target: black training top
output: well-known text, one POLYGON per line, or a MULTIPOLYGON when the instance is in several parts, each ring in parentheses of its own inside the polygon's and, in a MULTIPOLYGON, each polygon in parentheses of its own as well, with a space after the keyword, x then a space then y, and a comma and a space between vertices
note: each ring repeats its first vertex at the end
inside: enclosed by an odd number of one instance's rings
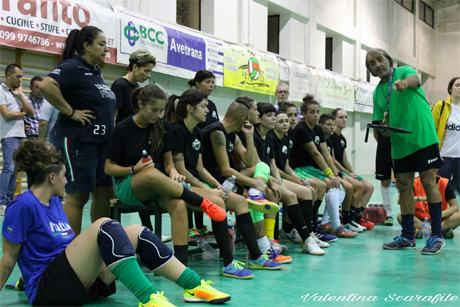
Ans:
POLYGON ((197 178, 199 175, 196 169, 197 164, 199 159, 199 155, 204 152, 203 139, 203 135, 201 129, 197 127, 193 129, 192 133, 188 130, 183 119, 172 125, 175 146, 173 152, 174 155, 181 153, 184 157, 184 163, 186 168, 191 174, 197 178))
POLYGON ((207 107, 209 111, 206 116, 206 118, 205 122, 201 123, 200 122, 197 126, 201 129, 203 129, 207 126, 215 122, 219 121, 219 117, 217 111, 216 105, 210 100, 208 98, 208 103, 207 107))
POLYGON ((333 154, 334 145, 332 140, 330 136, 326 141, 327 149, 330 155, 332 156, 333 154))
POLYGON ((214 131, 221 131, 224 133, 226 141, 225 145, 229 162, 232 161, 232 155, 236 138, 236 134, 234 133, 227 134, 223 125, 221 122, 216 122, 206 127, 202 130, 203 134, 204 146, 205 149, 203 153, 203 162, 204 166, 209 172, 220 184, 226 179, 222 174, 220 169, 217 163, 213 149, 211 139, 211 133, 214 131))
POLYGON ((274 151, 272 150, 272 146, 270 137, 266 136, 264 140, 260 133, 255 128, 254 135, 254 145, 257 151, 260 160, 270 166, 270 164, 271 160, 275 158, 274 155, 274 151))
POLYGON ((293 169, 300 167, 311 166, 319 168, 316 163, 305 149, 303 145, 313 141, 318 151, 320 151, 320 143, 326 142, 322 128, 318 124, 312 129, 314 130, 309 129, 305 122, 300 122, 302 123, 297 124, 294 130, 292 139, 293 143, 293 146, 290 158, 290 164, 293 169))
POLYGON ((285 170, 286 166, 286 162, 289 158, 291 150, 290 151, 289 145, 290 141, 287 137, 283 135, 283 138, 280 140, 273 131, 268 132, 268 137, 270 138, 272 146, 272 149, 277 167, 279 169, 283 171, 285 170))
POLYGON ((120 123, 123 120, 128 117, 133 116, 134 112, 131 105, 131 95, 135 89, 139 87, 139 83, 133 84, 123 77, 119 78, 112 84, 111 89, 115 94, 116 98, 116 105, 119 109, 116 120, 116 124, 120 123))
POLYGON ((345 149, 347 146, 347 142, 343 135, 338 135, 334 132, 329 138, 328 140, 330 139, 333 146, 335 158, 343 167, 343 157, 345 149))
POLYGON ((101 73, 101 69, 98 65, 94 66, 88 63, 85 59, 78 55, 75 55, 71 58, 64 61, 48 75, 58 83, 63 96, 73 109, 78 110, 91 110, 95 112, 91 114, 96 118, 91 121, 91 125, 82 126, 81 122, 75 121, 60 113, 55 125, 55 130, 62 135, 72 140, 78 137, 84 142, 104 143, 108 142, 113 130, 114 122, 114 109, 116 101, 115 95, 112 91, 106 84, 101 73))
POLYGON ((164 173, 163 158, 163 153, 170 151, 174 148, 174 140, 171 126, 166 120, 162 119, 163 127, 165 131, 158 150, 152 153, 151 148, 150 125, 145 128, 141 128, 137 126, 132 117, 125 119, 115 127, 107 148, 107 158, 115 162, 120 166, 126 167, 134 165, 138 163, 142 156, 142 151, 146 150, 150 156, 151 156, 156 168, 164 173))

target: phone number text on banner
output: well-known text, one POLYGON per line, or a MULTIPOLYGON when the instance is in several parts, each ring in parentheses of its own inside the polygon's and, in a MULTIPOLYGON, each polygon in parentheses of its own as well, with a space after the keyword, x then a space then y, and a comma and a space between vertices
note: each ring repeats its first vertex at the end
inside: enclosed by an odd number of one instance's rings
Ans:
POLYGON ((261 93, 269 95, 274 95, 279 78, 279 63, 276 56, 260 52, 256 50, 237 45, 224 44, 224 86, 247 91, 261 93))
POLYGON ((196 72, 200 70, 211 70, 216 76, 216 84, 222 86, 223 84, 223 48, 222 44, 219 40, 208 37, 202 37, 190 31, 171 25, 149 19, 148 17, 136 15, 120 7, 116 7, 118 18, 117 24, 118 52, 118 63, 129 64, 129 57, 131 53, 139 49, 146 49, 157 58, 157 64, 154 71, 188 79, 194 78, 196 72))
POLYGON ((115 16, 112 10, 108 4, 100 4, 94 3, 88 0, 46 1, 30 1, 20 0, 18 1, 4 0, 0 13, 0 39, 3 45, 12 47, 45 52, 49 53, 60 54, 65 46, 65 40, 72 29, 79 29, 88 25, 96 26, 103 31, 107 39, 107 43, 109 47, 109 51, 106 56, 106 62, 111 63, 116 63, 116 50, 113 48, 115 44, 115 16))

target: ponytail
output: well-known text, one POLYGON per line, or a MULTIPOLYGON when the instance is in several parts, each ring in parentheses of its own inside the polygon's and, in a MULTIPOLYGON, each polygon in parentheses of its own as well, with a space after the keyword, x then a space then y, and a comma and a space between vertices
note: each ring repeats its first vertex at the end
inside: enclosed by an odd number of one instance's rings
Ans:
POLYGON ((85 42, 92 46, 95 40, 99 33, 103 33, 101 29, 93 26, 84 26, 81 30, 75 29, 71 31, 67 38, 65 43, 65 47, 61 55, 61 61, 68 60, 74 56, 75 52, 79 55, 84 55, 85 53, 84 44, 85 42))
POLYGON ((81 31, 77 29, 73 29, 68 36, 65 42, 65 47, 61 55, 61 61, 64 61, 69 59, 72 58, 75 53, 76 49, 76 43, 77 37, 80 32, 81 31))
POLYGON ((173 95, 170 96, 166 105, 164 117, 169 123, 173 124, 177 122, 178 120, 176 114, 176 103, 178 103, 179 96, 173 94, 173 95))
POLYGON ((188 104, 195 108, 199 104, 205 99, 207 99, 206 95, 198 91, 193 89, 188 89, 190 90, 185 91, 181 96, 173 95, 169 98, 166 108, 165 114, 165 118, 172 124, 179 120, 184 119, 188 116, 187 108, 188 104))

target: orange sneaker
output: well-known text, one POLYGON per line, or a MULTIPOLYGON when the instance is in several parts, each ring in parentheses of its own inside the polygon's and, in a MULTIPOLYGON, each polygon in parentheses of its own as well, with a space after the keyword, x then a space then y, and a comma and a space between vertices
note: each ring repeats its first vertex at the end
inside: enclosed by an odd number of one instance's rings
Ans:
POLYGON ((321 224, 320 227, 323 231, 327 233, 331 233, 331 231, 332 227, 330 222, 329 222, 325 224, 321 224))
POLYGON ((217 222, 221 222, 225 220, 226 218, 226 211, 212 202, 205 198, 203 198, 203 202, 202 203, 199 207, 201 209, 213 220, 217 222))
POLYGON ((369 230, 373 229, 374 227, 374 223, 371 222, 363 218, 361 218, 358 223, 362 226, 369 230))
POLYGON ((332 229, 331 230, 331 234, 336 236, 340 238, 353 238, 357 236, 358 236, 358 234, 357 232, 353 232, 341 226, 341 227, 336 230, 332 229))
POLYGON ((283 263, 289 263, 292 261, 292 257, 290 256, 284 256, 280 254, 277 253, 273 248, 274 247, 270 247, 268 251, 266 253, 268 257, 272 262, 283 263))

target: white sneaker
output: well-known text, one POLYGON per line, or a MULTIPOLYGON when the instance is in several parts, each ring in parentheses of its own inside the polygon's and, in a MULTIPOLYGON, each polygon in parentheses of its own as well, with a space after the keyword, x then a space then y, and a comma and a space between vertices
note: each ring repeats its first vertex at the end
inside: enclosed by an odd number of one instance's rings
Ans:
POLYGON ((278 242, 273 239, 269 239, 270 245, 276 252, 276 253, 281 254, 288 251, 288 247, 286 245, 282 245, 278 243, 278 242))
POLYGON ((350 224, 351 224, 358 228, 362 229, 362 231, 368 230, 367 229, 367 228, 362 226, 356 222, 355 221, 351 221, 350 224))
POLYGON ((0 205, 0 216, 4 216, 6 208, 6 206, 4 205, 0 205))
POLYGON ((287 233, 282 229, 279 232, 279 236, 284 239, 288 240, 294 243, 298 244, 302 243, 302 239, 297 230, 295 229, 294 228, 291 232, 287 233))
POLYGON ((330 246, 329 243, 321 241, 321 240, 317 238, 314 232, 313 231, 310 235, 319 246, 321 248, 326 248, 330 246))
POLYGON ((363 231, 362 229, 357 227, 354 225, 350 223, 348 223, 342 226, 346 227, 349 230, 353 232, 357 232, 358 233, 363 231))
POLYGON ((308 237, 305 241, 305 242, 301 244, 302 246, 302 253, 306 254, 317 255, 324 255, 325 253, 319 246, 312 237, 308 237))

